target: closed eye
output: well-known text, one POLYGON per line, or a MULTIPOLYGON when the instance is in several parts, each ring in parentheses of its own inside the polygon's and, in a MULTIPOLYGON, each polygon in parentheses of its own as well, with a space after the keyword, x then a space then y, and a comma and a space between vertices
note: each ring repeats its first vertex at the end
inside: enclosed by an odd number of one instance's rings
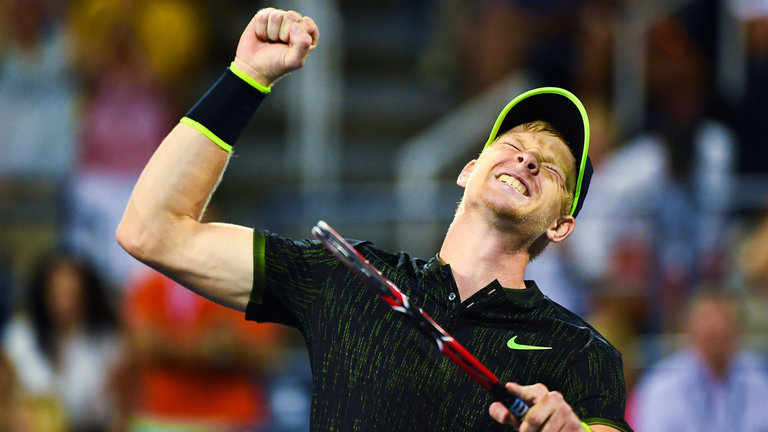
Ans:
POLYGON ((558 167, 554 165, 549 164, 545 165, 545 167, 554 174, 557 178, 559 182, 562 187, 565 187, 565 180, 563 175, 559 168, 560 167, 558 167))

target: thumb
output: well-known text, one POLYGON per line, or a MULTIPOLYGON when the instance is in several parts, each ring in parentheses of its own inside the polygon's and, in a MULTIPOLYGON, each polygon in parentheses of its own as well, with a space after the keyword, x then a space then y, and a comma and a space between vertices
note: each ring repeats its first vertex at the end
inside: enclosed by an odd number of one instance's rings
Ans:
POLYGON ((537 384, 525 386, 514 383, 508 382, 505 386, 508 390, 530 404, 535 404, 548 393, 547 387, 542 384, 537 384))
POLYGON ((304 65, 312 44, 312 36, 297 23, 292 23, 290 27, 289 42, 289 46, 288 51, 285 56, 285 66, 291 70, 298 69, 304 65))

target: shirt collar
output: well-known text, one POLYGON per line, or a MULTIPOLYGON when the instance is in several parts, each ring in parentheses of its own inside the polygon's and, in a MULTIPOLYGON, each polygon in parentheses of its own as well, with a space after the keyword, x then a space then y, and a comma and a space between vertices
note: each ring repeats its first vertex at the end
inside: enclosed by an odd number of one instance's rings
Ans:
MULTIPOLYGON (((511 289, 502 287, 498 281, 495 280, 469 298, 473 300, 473 309, 482 310, 482 314, 492 313, 494 315, 500 314, 509 315, 513 310, 528 309, 534 304, 545 297, 533 280, 525 280, 525 289, 511 289)), ((449 264, 444 263, 440 258, 438 253, 423 266, 424 275, 428 277, 433 276, 439 278, 449 277, 453 279, 449 264)))

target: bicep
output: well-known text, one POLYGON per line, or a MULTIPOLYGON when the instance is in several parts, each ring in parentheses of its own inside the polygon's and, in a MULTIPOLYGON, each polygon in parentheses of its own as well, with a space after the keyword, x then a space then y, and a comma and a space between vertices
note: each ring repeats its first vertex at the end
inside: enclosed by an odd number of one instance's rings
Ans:
POLYGON ((167 251, 167 255, 158 269, 182 285, 202 296, 221 305, 240 311, 245 311, 253 284, 253 229, 230 224, 214 223, 199 223, 190 221, 177 228, 178 241, 167 251))

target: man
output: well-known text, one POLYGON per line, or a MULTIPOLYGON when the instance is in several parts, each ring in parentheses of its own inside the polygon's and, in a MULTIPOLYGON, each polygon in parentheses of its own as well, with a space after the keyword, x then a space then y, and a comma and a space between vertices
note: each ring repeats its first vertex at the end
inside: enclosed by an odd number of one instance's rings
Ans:
POLYGON ((768 412, 765 408, 768 395, 768 375, 765 359, 743 348, 741 344, 742 329, 740 305, 732 294, 714 291, 703 291, 690 300, 684 324, 686 346, 651 367, 641 379, 632 400, 633 426, 640 432, 682 432, 730 430, 744 432, 768 432, 768 412))
POLYGON ((514 424, 522 431, 605 431, 630 430, 623 417, 625 391, 619 354, 586 323, 543 296, 534 283, 522 280, 527 262, 549 242, 563 241, 574 228, 574 215, 582 203, 590 171, 587 157, 588 125, 582 106, 570 93, 557 89, 542 89, 517 97, 500 115, 482 155, 465 166, 456 182, 465 189, 464 197, 437 257, 427 261, 411 258, 406 253, 390 254, 367 242, 355 242, 356 248, 491 369, 499 373, 507 388, 532 406, 520 423, 500 403, 496 403, 473 382, 364 287, 362 283, 316 241, 294 241, 266 232, 225 224, 197 223, 226 165, 231 145, 271 86, 284 75, 301 67, 318 40, 318 29, 309 17, 270 8, 258 11, 242 35, 231 67, 161 144, 139 179, 116 236, 126 251, 212 301, 246 312, 246 319, 279 322, 297 327, 306 338, 313 374, 312 430, 508 430, 514 424), (538 116, 539 112, 552 114, 549 119, 573 142, 574 154, 556 132, 538 116))

